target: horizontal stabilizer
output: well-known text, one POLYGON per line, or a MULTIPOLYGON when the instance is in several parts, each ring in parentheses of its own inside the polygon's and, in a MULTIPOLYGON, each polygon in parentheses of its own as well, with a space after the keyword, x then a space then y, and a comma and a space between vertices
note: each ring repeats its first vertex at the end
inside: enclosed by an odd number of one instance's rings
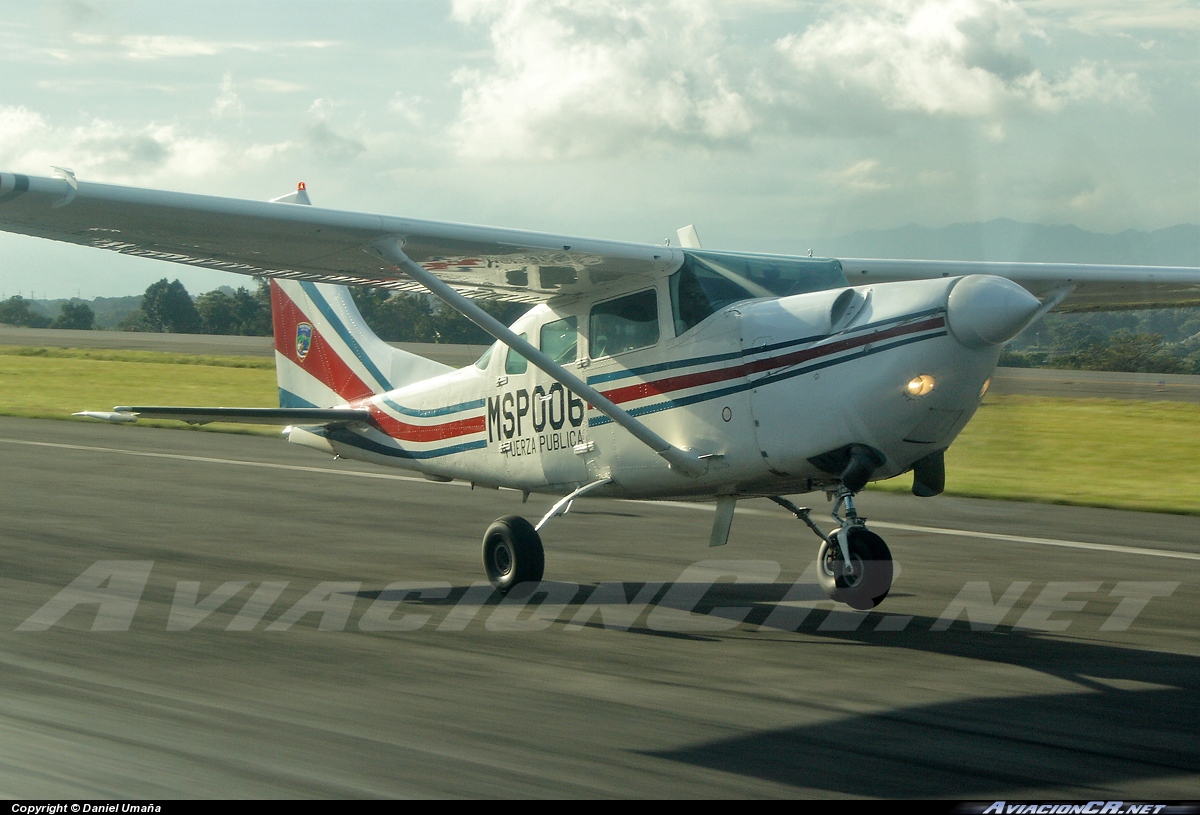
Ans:
POLYGON ((196 424, 219 422, 273 425, 299 424, 306 425, 365 423, 371 418, 367 409, 284 408, 253 408, 146 406, 118 406, 112 412, 84 411, 72 415, 124 423, 135 422, 139 419, 170 419, 196 424))

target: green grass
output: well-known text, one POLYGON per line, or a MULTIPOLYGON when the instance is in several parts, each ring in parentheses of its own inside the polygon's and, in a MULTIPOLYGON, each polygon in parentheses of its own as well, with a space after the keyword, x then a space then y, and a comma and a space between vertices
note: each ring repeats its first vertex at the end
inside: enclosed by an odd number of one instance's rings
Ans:
MULTIPOLYGON (((956 495, 1200 514, 1200 406, 1191 403, 1060 399, 1008 396, 989 398, 947 453, 947 493, 956 495)), ((210 357, 154 352, 0 347, 0 415, 63 419, 80 410, 107 410, 120 404, 274 407, 278 402, 272 359, 235 357, 210 357)), ((212 424, 203 429, 274 435, 278 428, 212 424)), ((908 491, 912 477, 905 476, 871 487, 889 491, 908 491)), ((185 428, 181 422, 157 421, 138 424, 185 428)))
POLYGON ((217 356, 147 351, 9 346, 0 346, 0 356, 10 356, 52 359, 70 359, 179 365, 192 365, 213 367, 262 369, 274 371, 274 359, 266 357, 217 356))
MULTIPOLYGON (((153 352, 76 349, 0 347, 0 415, 72 420, 71 413, 82 410, 108 410, 117 405, 166 405, 278 407, 278 396, 273 359, 203 356, 153 352)), ((210 424, 201 429, 267 435, 277 435, 278 428, 248 425, 210 424)), ((139 425, 184 428, 193 427, 180 421, 140 421, 139 425)))
MULTIPOLYGON (((946 454, 947 494, 979 497, 1200 514, 1200 405, 1188 403, 1004 396, 989 397, 946 454)), ((872 487, 892 491, 908 491, 912 481, 908 475, 872 487)))

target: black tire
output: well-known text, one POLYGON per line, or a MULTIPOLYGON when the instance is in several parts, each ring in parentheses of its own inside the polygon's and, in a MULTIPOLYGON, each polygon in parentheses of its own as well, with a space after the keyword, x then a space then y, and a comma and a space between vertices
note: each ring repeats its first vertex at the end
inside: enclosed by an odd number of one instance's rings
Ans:
POLYGON ((490 582, 503 595, 519 583, 540 581, 544 572, 545 556, 539 534, 525 518, 518 516, 507 516, 494 521, 485 534, 482 547, 485 571, 490 582))
POLYGON ((888 595, 893 577, 893 565, 891 553, 885 542, 876 534, 864 528, 856 527, 849 530, 847 544, 855 573, 848 577, 844 574, 841 550, 837 544, 836 532, 831 536, 835 543, 823 542, 818 553, 818 581, 823 591, 835 601, 844 603, 858 610, 870 610, 879 605, 888 595))

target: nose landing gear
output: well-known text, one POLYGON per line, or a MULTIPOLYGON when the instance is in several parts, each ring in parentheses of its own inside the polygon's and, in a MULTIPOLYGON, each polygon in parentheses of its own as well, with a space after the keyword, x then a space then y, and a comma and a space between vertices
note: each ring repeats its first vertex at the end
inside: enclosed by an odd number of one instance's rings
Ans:
POLYGON ((792 512, 823 540, 818 553, 818 582, 824 592, 834 601, 844 603, 858 610, 870 610, 879 605, 889 593, 893 576, 893 564, 890 551, 882 538, 866 528, 866 519, 857 515, 852 492, 843 486, 838 489, 832 515, 840 526, 836 532, 826 535, 809 517, 810 509, 797 507, 782 497, 774 496, 769 499, 792 512), (838 512, 844 506, 846 511, 844 519, 838 512))

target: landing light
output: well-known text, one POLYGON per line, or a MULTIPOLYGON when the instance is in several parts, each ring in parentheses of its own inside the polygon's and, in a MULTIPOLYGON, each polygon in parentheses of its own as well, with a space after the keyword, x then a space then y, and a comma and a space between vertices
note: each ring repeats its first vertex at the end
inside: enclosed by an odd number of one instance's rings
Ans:
POLYGON ((979 398, 981 399, 985 396, 989 389, 992 382, 992 379, 989 377, 983 384, 980 391, 979 398))
POLYGON ((922 374, 915 377, 906 384, 906 391, 910 397, 921 397, 926 395, 934 389, 936 383, 933 376, 926 374, 922 374))

